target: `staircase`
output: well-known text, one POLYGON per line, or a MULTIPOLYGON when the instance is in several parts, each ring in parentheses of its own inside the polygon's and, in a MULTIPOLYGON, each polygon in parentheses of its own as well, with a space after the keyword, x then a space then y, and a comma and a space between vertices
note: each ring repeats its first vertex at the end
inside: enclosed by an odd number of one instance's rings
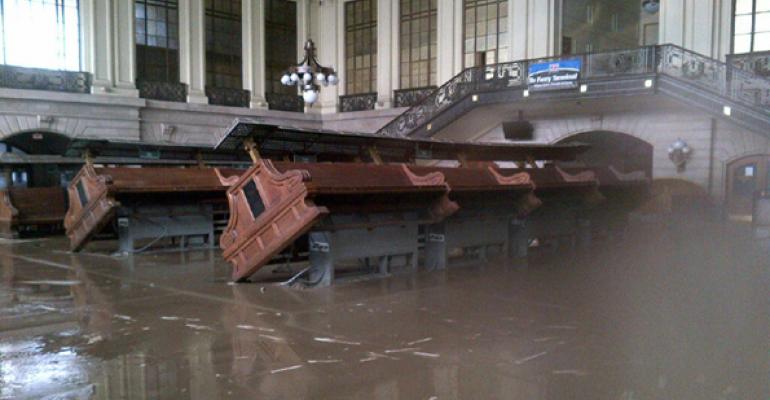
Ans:
POLYGON ((747 129, 770 136, 770 79, 756 71, 741 69, 741 63, 732 61, 728 64, 671 44, 631 49, 509 62, 485 66, 467 68, 415 104, 378 131, 379 135, 395 137, 429 137, 473 108, 490 104, 526 101, 591 98, 655 93, 665 95, 720 118, 726 118, 747 129), (527 71, 530 64, 580 58, 582 65, 578 82, 592 88, 584 94, 576 89, 531 93, 527 89, 527 71))

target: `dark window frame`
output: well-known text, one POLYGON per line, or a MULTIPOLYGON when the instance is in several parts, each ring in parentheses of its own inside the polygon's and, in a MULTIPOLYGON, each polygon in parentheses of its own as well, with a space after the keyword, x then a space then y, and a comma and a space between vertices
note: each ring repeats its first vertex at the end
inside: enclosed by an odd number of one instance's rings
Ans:
POLYGON ((297 13, 297 2, 286 0, 266 0, 264 21, 265 25, 265 94, 291 95, 298 96, 296 86, 286 86, 280 83, 281 76, 286 73, 288 67, 297 63, 298 36, 297 13))
MULTIPOLYGON (((735 52, 735 44, 736 34, 735 29, 737 13, 737 0, 732 0, 731 37, 730 50, 732 54, 750 54, 756 52, 765 52, 770 50, 755 50, 755 38, 757 33, 766 33, 770 31, 765 31, 757 32, 756 28, 757 4, 757 0, 752 0, 751 15, 751 27, 749 35, 750 37, 749 51, 738 53, 735 52)), ((769 11, 762 11, 763 14, 769 11)), ((747 14, 739 14, 743 16, 747 14)))
POLYGON ((399 89, 411 89, 431 86, 436 84, 437 62, 437 0, 400 0, 399 15, 399 89), (420 36, 425 33, 418 28, 423 20, 427 20, 427 57, 421 56, 420 36), (419 4, 427 1, 427 9, 419 10, 419 4), (427 80, 423 82, 420 75, 427 75, 427 80), (410 32, 404 31, 405 25, 410 32), (413 29, 418 25, 417 32, 413 29), (407 56, 404 60, 405 51, 407 56), (418 70, 415 75, 415 68, 418 70))
MULTIPOLYGON (((353 0, 344 3, 344 15, 345 77, 345 94, 350 95, 370 93, 376 92, 377 88, 376 80, 377 70, 377 0, 353 0), (365 14, 365 7, 368 3, 369 13, 365 14), (368 74, 368 79, 362 78, 368 74), (368 45, 364 43, 369 39, 368 45), (355 76, 363 77, 360 79, 355 76)), ((392 0, 379 0, 383 1, 394 1, 392 0)))
POLYGON ((134 18, 136 25, 136 81, 149 81, 175 83, 180 83, 179 32, 179 6, 177 0, 135 0, 134 18), (151 28, 150 21, 157 23, 165 23, 165 35, 150 34, 151 28), (151 8, 153 13, 163 12, 163 17, 157 17, 153 19, 147 18, 151 8), (139 8, 143 9, 143 18, 138 17, 139 8), (149 44, 151 36, 155 39, 155 44, 149 44), (169 17, 173 12, 177 16, 173 19, 169 17), (162 44, 158 43, 159 37, 163 40, 162 44), (143 28, 140 33, 139 27, 143 28))
POLYGON ((242 0, 235 0, 217 1, 207 0, 205 5, 206 65, 206 85, 215 88, 243 89, 242 38, 242 0), (220 9, 216 6, 227 3, 229 10, 220 9), (227 43, 231 48, 223 50, 222 43, 227 43))
MULTIPOLYGON (((476 54, 480 53, 477 48, 477 42, 480 37, 477 29, 479 21, 477 12, 479 8, 488 6, 493 4, 497 5, 496 25, 496 43, 494 49, 494 61, 485 60, 486 64, 494 64, 500 62, 500 41, 505 35, 509 35, 507 23, 509 16, 507 10, 509 0, 463 0, 462 9, 462 18, 463 22, 462 31, 462 62, 463 68, 478 66, 474 60, 474 65, 466 65, 466 54, 476 54), (474 13, 474 36, 473 34, 474 41, 473 52, 468 53, 466 45, 466 29, 468 25, 466 18, 468 10, 473 8, 477 9, 474 13), (506 9, 506 23, 503 27, 505 31, 501 31, 500 15, 501 6, 506 9)), ((510 41, 508 41, 507 48, 510 53, 510 41)), ((485 53, 491 50, 489 49, 483 51, 485 53)))

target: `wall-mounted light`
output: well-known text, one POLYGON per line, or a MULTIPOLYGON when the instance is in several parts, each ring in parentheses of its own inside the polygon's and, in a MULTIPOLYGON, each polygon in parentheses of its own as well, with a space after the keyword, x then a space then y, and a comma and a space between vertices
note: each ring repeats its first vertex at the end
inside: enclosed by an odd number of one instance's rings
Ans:
POLYGON ((646 13, 654 14, 658 12, 660 8, 660 0, 643 0, 642 3, 642 7, 646 13))
POLYGON ((529 90, 525 89, 522 93, 523 97, 529 97, 530 93, 529 90))
POLYGON ((726 116, 731 116, 731 113, 732 111, 730 106, 724 106, 723 109, 723 114, 726 116))
POLYGON ((653 81, 651 79, 647 79, 646 81, 645 79, 644 86, 646 88, 651 88, 653 85, 653 81))
POLYGON ((693 151, 685 141, 681 139, 677 139, 668 149, 669 158, 674 164, 677 167, 677 171, 681 173, 685 170, 686 164, 691 157, 693 151))
POLYGON ((580 91, 580 93, 586 93, 588 90, 588 86, 585 84, 581 84, 579 89, 580 91))

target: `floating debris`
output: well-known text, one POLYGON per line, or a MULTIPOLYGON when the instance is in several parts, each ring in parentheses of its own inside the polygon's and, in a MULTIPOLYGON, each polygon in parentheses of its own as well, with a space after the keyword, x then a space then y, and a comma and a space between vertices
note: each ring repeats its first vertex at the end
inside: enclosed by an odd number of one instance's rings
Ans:
POLYGON ((410 348, 394 349, 390 350, 386 350, 383 352, 387 354, 394 353, 398 353, 416 351, 420 349, 415 347, 411 347, 410 348))
POLYGON ((196 330, 206 330, 213 331, 213 328, 212 328, 208 326, 195 324, 187 323, 186 322, 185 326, 196 330))
POLYGON ((131 317, 127 315, 116 314, 112 317, 127 321, 133 321, 135 320, 131 317))
POLYGON ((545 337, 537 338, 533 339, 534 342, 544 342, 552 340, 558 339, 558 337, 554 337, 553 336, 549 337, 545 337))
POLYGON ((361 343, 332 338, 322 337, 315 337, 314 340, 319 342, 326 343, 331 343, 342 344, 359 346, 361 343))
POLYGON ((294 370, 298 369, 302 367, 301 363, 300 365, 295 365, 283 368, 272 370, 269 372, 272 374, 294 370))
POLYGON ((20 281, 17 283, 28 285, 40 285, 61 286, 76 286, 81 284, 82 282, 78 280, 32 280, 28 281, 20 281))
POLYGON ((325 360, 308 360, 307 363, 312 364, 326 364, 337 363, 341 362, 341 360, 335 359, 327 359, 325 360))
POLYGON ((547 351, 543 351, 543 352, 532 355, 515 361, 515 364, 520 365, 532 360, 536 359, 545 355, 549 353, 547 351))
POLYGON ((175 321, 180 320, 180 317, 174 316, 161 316, 160 319, 168 321, 175 321))
POLYGON ((373 352, 369 352, 367 353, 368 357, 358 360, 362 363, 372 361, 383 358, 393 360, 398 360, 398 358, 386 355, 373 352))
POLYGON ((435 353, 419 352, 413 352, 412 354, 417 356, 424 357, 432 358, 436 358, 440 357, 440 355, 435 353))
POLYGON ((570 369, 566 370, 556 370, 552 371, 552 374, 557 375, 566 375, 585 376, 589 374, 586 371, 574 369, 570 369))
POLYGON ((270 328, 257 327, 252 325, 240 324, 242 325, 237 325, 236 328, 244 330, 253 330, 267 332, 275 332, 275 330, 270 328))
POLYGON ((432 340, 432 337, 429 337, 425 338, 417 340, 410 342, 407 343, 407 345, 413 345, 428 342, 432 340))
POLYGON ((259 334, 260 337, 277 342, 285 342, 286 340, 280 337, 262 334, 259 334))
POLYGON ((91 334, 93 335, 88 335, 84 337, 87 339, 87 344, 91 345, 92 344, 99 342, 103 340, 103 338, 101 335, 97 334, 91 334))

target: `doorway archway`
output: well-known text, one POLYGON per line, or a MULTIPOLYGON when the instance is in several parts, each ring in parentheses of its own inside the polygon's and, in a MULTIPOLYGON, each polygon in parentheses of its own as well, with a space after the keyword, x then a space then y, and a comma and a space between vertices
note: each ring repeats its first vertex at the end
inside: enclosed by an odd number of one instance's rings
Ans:
POLYGON ((610 165, 622 172, 644 171, 647 177, 652 177, 653 145, 643 140, 628 134, 610 131, 590 131, 573 135, 559 141, 558 143, 584 143, 590 145, 589 150, 579 156, 574 163, 578 166, 603 166, 610 165))

